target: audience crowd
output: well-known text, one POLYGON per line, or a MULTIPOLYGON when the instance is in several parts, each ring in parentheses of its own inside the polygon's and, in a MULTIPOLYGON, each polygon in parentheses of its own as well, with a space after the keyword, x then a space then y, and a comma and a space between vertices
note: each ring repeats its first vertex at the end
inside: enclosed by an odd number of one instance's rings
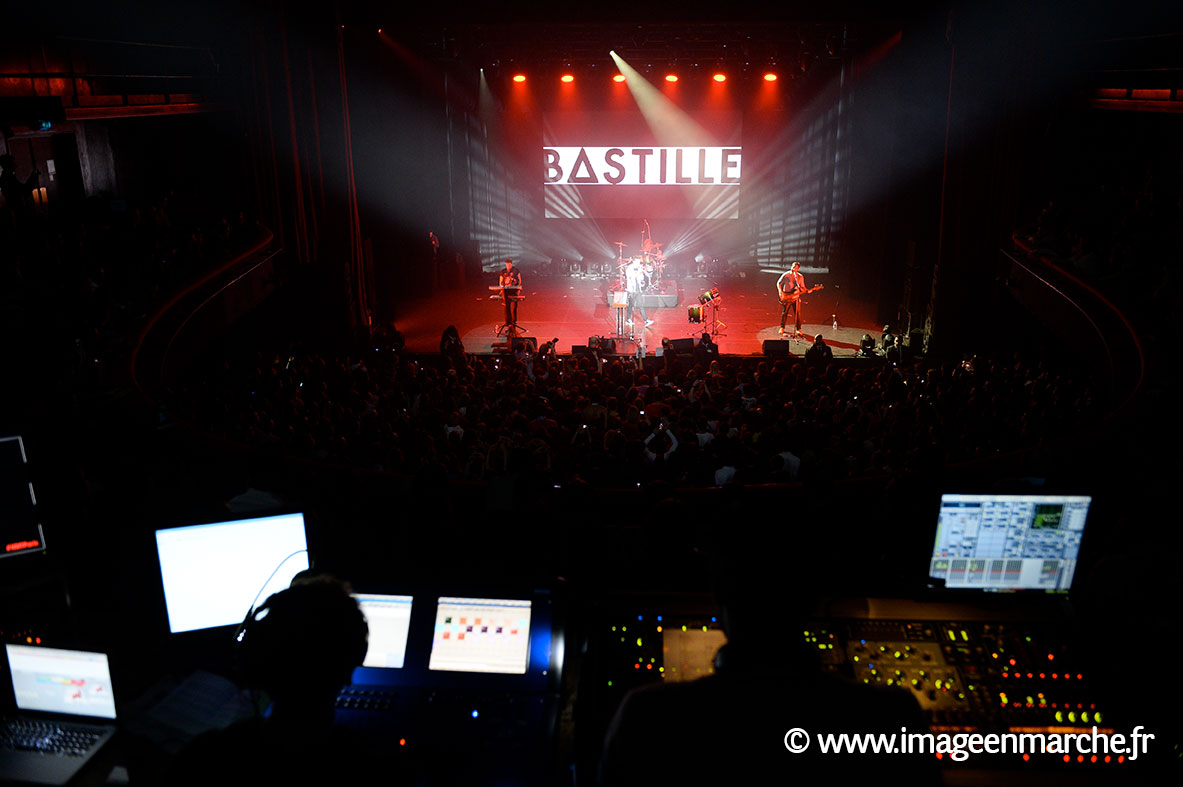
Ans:
POLYGON ((656 369, 632 359, 603 359, 596 355, 558 357, 550 347, 533 354, 521 347, 505 357, 468 357, 445 332, 449 353, 415 358, 386 345, 357 356, 330 357, 294 349, 269 359, 260 355, 219 375, 208 375, 183 394, 193 415, 222 439, 278 453, 408 475, 424 474, 484 482, 527 475, 540 483, 561 484, 579 479, 600 488, 620 488, 651 480, 691 486, 832 480, 867 475, 923 470, 1039 444, 1097 416, 1092 389, 1077 373, 1014 357, 975 357, 954 363, 864 361, 849 366, 784 359, 729 358, 700 363, 691 355, 663 357, 656 369))

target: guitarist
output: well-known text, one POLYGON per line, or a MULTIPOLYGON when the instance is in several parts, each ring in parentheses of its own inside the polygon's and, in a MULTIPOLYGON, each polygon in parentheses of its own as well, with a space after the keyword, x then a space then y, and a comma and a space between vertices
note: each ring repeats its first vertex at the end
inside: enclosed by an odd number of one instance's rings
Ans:
POLYGON ((801 336, 801 297, 806 291, 805 283, 802 276, 799 272, 800 263, 794 260, 790 270, 785 272, 777 281, 777 293, 782 305, 781 323, 779 332, 782 336, 786 334, 785 325, 791 310, 795 320, 795 336, 801 336))

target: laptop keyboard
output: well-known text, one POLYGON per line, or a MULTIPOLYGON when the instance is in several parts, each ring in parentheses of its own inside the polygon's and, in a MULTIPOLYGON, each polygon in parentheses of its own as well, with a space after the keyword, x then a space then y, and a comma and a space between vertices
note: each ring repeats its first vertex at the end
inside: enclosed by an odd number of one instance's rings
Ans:
POLYGON ((19 719, 8 722, 0 732, 0 748, 22 751, 33 751, 49 754, 58 754, 70 756, 85 756, 103 734, 84 728, 77 728, 57 723, 19 719))

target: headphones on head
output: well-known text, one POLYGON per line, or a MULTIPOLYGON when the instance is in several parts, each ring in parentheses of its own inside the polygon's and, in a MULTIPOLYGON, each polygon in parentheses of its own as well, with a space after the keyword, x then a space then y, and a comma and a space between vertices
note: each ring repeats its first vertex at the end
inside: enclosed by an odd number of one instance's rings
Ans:
POLYGON ((295 682, 313 684, 319 678, 338 687, 349 682, 352 670, 363 662, 368 648, 368 625, 357 603, 342 583, 327 580, 299 583, 273 595, 248 614, 237 634, 236 659, 244 680, 248 686, 269 689, 295 682))

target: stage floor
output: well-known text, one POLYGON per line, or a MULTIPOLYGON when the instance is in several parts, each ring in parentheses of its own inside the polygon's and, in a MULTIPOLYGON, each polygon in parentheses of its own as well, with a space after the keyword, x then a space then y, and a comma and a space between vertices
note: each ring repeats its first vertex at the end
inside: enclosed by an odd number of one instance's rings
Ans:
MULTIPOLYGON (((780 308, 774 289, 778 274, 750 271, 744 275, 726 279, 690 278, 677 280, 678 306, 646 309, 654 323, 645 333, 646 353, 652 356, 663 340, 700 336, 708 325, 688 322, 688 306, 698 305, 698 295, 716 285, 720 291, 718 317, 725 325, 714 337, 724 355, 760 355, 764 339, 778 339, 780 308)), ((532 275, 527 269, 523 274, 525 299, 519 303, 518 322, 523 336, 534 337, 541 343, 557 338, 560 354, 570 353, 573 345, 586 345, 590 336, 615 336, 615 311, 605 303, 609 284, 606 279, 532 275)), ((504 341, 495 334, 503 319, 503 306, 491 298, 487 286, 496 282, 496 274, 485 274, 487 281, 471 282, 462 289, 442 290, 427 298, 400 304, 396 319, 397 328, 403 333, 408 349, 415 352, 438 352, 440 336, 448 325, 456 325, 467 352, 481 354, 496 351, 495 344, 504 341)), ((806 297, 802 329, 809 341, 793 340, 792 355, 802 355, 816 333, 821 333, 836 356, 855 356, 863 332, 879 339, 883 324, 877 324, 873 306, 846 301, 839 287, 826 284, 827 276, 804 273, 808 287, 823 284, 827 287, 806 297), (833 328, 832 314, 838 317, 838 329, 833 328)), ((617 340, 618 354, 635 353, 634 342, 617 340)))

